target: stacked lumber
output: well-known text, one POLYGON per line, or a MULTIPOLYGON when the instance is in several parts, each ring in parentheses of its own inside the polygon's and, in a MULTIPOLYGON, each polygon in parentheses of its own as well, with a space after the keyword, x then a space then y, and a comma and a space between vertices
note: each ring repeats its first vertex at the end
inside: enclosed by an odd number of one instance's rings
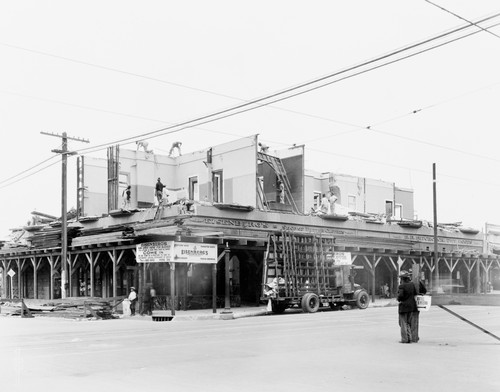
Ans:
POLYGON ((134 235, 134 231, 132 227, 126 226, 121 225, 119 226, 115 226, 104 228, 100 228, 81 230, 78 236, 73 239, 71 244, 74 246, 82 246, 114 242, 120 241, 126 238, 133 237, 134 235))
MULTIPOLYGON (((112 299, 81 297, 83 298, 74 298, 46 301, 37 301, 32 303, 26 299, 26 306, 32 316, 56 317, 76 319, 114 319, 119 317, 115 313, 111 304, 112 299)), ((3 315, 18 316, 22 314, 22 306, 20 300, 10 300, 6 299, 0 301, 1 312, 3 315)))
MULTIPOLYGON (((32 235, 27 239, 30 243, 32 247, 39 248, 52 248, 61 247, 62 243, 62 232, 61 227, 56 227, 46 226, 42 228, 42 229, 32 233, 32 235)), ((78 235, 80 228, 76 227, 67 228, 68 245, 71 244, 72 239, 78 235)))

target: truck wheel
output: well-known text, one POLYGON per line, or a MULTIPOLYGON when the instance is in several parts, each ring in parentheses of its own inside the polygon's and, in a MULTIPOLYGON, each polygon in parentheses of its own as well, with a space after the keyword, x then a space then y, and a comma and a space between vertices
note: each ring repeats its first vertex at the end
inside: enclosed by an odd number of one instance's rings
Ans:
POLYGON ((360 309, 366 309, 368 306, 370 301, 368 293, 365 291, 363 290, 359 292, 356 297, 356 306, 360 309))
POLYGON ((283 302, 271 301, 272 312, 276 314, 280 314, 284 313, 287 308, 287 305, 283 302))
POLYGON ((313 313, 318 311, 320 304, 319 298, 316 294, 312 293, 307 293, 302 297, 301 306, 304 312, 313 313))

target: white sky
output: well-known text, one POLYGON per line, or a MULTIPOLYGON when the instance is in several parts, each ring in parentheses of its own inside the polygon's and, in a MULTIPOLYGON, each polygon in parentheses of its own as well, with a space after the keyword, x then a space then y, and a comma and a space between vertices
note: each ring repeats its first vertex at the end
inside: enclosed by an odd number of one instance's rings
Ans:
MULTIPOLYGON (((77 150, 147 133, 226 108, 340 71, 466 24, 466 22, 422 0, 296 1, 117 1, 0 1, 0 122, 3 150, 0 156, 0 236, 28 221, 33 210, 61 216, 61 158, 54 158, 41 166, 18 175, 54 155, 50 150, 60 148, 60 138, 40 134, 42 130, 91 140, 89 144, 70 141, 69 150, 77 150), (50 168, 31 174, 50 163, 50 168)), ((398 187, 414 188, 417 218, 432 221, 432 163, 437 164, 438 222, 459 222, 481 229, 485 223, 500 223, 500 192, 498 134, 500 83, 500 26, 491 29, 498 37, 473 26, 464 32, 480 31, 472 36, 283 101, 231 117, 149 140, 149 147, 158 153, 167 153, 173 140, 182 140, 185 153, 257 133, 274 150, 295 144, 306 144, 306 165, 308 169, 343 173, 395 182, 398 187)), ((499 1, 462 1, 442 0, 436 3, 472 22, 500 11, 499 1)), ((69 160, 68 208, 76 207, 75 157, 69 160)), ((489 24, 500 23, 500 16, 489 24)), ((104 156, 102 151, 91 156, 104 156)))

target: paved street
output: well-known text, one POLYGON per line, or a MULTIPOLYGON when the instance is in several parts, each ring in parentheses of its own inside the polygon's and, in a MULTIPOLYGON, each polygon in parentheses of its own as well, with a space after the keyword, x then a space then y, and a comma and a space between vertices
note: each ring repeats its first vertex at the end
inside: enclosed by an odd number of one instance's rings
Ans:
MULTIPOLYGON (((397 307, 383 307, 364 310, 328 311, 311 314, 300 313, 241 318, 227 321, 220 320, 153 322, 141 317, 102 321, 76 321, 52 318, 21 319, 12 317, 0 317, 1 391, 90 391, 140 391, 155 390, 178 391, 312 391, 350 389, 365 391, 399 391, 412 389, 418 391, 500 391, 500 342, 490 336, 436 307, 421 313, 421 343, 408 345, 398 344, 397 307)), ((449 306, 449 308, 500 337, 500 307, 449 306)))

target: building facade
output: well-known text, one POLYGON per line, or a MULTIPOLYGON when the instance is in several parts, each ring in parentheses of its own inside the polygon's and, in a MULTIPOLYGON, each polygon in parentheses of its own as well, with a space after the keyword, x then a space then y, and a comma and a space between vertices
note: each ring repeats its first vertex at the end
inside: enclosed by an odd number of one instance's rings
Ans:
POLYGON ((334 238, 336 251, 351 253, 354 264, 358 266, 356 280, 376 299, 386 282, 395 293, 399 270, 418 265, 427 284, 435 291, 483 292, 500 267, 498 256, 486 251, 483 233, 439 226, 437 239, 439 252, 437 262, 433 256, 434 229, 414 220, 413 190, 398 188, 394 183, 333 173, 315 173, 305 170, 303 146, 275 152, 261 151, 257 135, 171 158, 150 151, 126 150, 115 147, 108 149, 108 159, 80 158, 78 168, 78 205, 76 218, 68 223, 67 261, 61 260, 61 230, 58 222, 21 228, 16 240, 0 249, 0 265, 2 269, 2 297, 53 299, 64 297, 119 297, 127 294, 131 286, 138 287, 140 292, 149 284, 153 284, 166 309, 173 300, 181 308, 210 307, 214 291, 221 306, 226 284, 229 280, 232 306, 259 303, 262 290, 262 271, 271 236, 275 233, 305 234, 334 238), (136 255, 141 243, 164 242, 217 245, 217 260, 214 264, 192 262, 176 263, 169 259, 153 262, 141 262, 136 255), (327 215, 318 212, 321 197, 329 192, 337 197, 335 212, 327 215), (160 205, 155 197, 155 184, 159 178, 165 186, 164 200, 160 205), (130 184, 131 190, 130 205, 123 205, 123 192, 130 184), (68 282, 62 282, 62 269, 67 269, 68 282))

